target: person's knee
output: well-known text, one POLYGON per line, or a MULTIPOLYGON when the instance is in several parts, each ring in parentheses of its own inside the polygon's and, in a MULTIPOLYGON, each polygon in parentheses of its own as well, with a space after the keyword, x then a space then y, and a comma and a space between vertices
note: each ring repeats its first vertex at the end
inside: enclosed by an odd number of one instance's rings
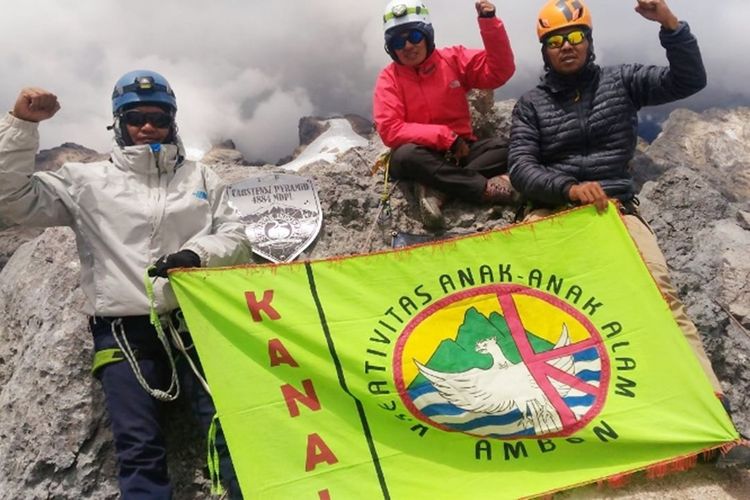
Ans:
POLYGON ((414 144, 408 143, 410 144, 405 144, 393 150, 391 154, 391 165, 403 165, 412 161, 417 157, 420 146, 414 144))
POLYGON ((503 137, 493 137, 486 139, 486 149, 499 149, 507 151, 509 142, 507 138, 503 137))
POLYGON ((394 150, 391 157, 390 164, 390 171, 393 178, 414 181, 427 184, 431 183, 436 172, 445 167, 446 162, 443 154, 438 151, 422 146, 414 144, 406 144, 394 150))

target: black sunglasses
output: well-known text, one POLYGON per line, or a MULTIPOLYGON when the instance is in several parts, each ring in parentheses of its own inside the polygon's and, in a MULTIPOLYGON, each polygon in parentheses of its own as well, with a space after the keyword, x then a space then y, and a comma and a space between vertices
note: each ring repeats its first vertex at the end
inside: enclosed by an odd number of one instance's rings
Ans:
POLYGON ((150 123, 153 127, 161 129, 169 128, 173 123, 173 118, 170 114, 162 112, 144 112, 132 110, 124 113, 123 116, 123 120, 126 125, 137 127, 143 127, 146 123, 150 123))

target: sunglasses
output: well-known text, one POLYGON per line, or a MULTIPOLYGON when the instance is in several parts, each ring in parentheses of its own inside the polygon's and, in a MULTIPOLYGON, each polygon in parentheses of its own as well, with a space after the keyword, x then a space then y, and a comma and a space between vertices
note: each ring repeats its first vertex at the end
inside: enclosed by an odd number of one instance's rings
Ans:
POLYGON ((153 127, 161 129, 169 128, 173 123, 173 117, 169 114, 162 112, 150 112, 128 111, 123 114, 123 118, 126 125, 137 127, 143 127, 146 123, 150 123, 153 127))
POLYGON ((581 30, 577 30, 564 34, 551 35, 544 40, 544 43, 547 48, 558 49, 562 47, 566 40, 570 45, 575 46, 584 42, 586 38, 586 33, 581 30))
POLYGON ((390 46, 392 50, 401 50, 405 48, 407 41, 413 45, 420 43, 421 41, 425 39, 425 34, 418 30, 414 29, 407 33, 396 37, 391 41, 390 46))

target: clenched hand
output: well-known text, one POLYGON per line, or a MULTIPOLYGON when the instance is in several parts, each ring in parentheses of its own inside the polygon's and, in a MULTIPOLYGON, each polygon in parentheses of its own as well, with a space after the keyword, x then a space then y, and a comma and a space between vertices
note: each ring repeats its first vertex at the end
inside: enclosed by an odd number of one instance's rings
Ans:
POLYGON ((57 99, 56 95, 42 88, 28 87, 21 90, 14 107, 12 114, 16 117, 23 120, 33 122, 40 122, 54 116, 61 107, 57 99))

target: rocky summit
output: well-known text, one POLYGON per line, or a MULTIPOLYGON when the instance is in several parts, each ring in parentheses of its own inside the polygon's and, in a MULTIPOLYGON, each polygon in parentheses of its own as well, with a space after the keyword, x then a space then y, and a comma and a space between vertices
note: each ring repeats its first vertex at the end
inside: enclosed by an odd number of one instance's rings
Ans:
MULTIPOLYGON (((89 372, 92 355, 92 342, 81 309, 83 297, 78 285, 79 266, 72 233, 68 228, 26 229, 0 227, 0 360, 0 499, 117 499, 113 445, 101 392, 89 372)), ((732 403, 735 422, 743 433, 750 434, 750 201, 750 108, 712 110, 699 114, 683 110, 673 112, 662 133, 651 145, 643 144, 631 168, 642 186, 640 197, 642 212, 657 234, 672 270, 673 279, 702 335, 710 357, 732 403)), ((334 163, 319 161, 301 168, 295 173, 311 177, 317 186, 324 215, 323 227, 316 242, 299 258, 314 259, 390 249, 395 234, 404 233, 432 236, 423 230, 411 186, 401 183, 384 184, 382 175, 370 172, 384 148, 376 135, 369 134, 367 145, 343 152, 334 163), (384 192, 390 194, 390 211, 384 210, 379 200, 384 192)), ((170 410, 167 422, 171 471, 178 499, 208 498, 208 483, 204 469, 204 440, 189 419, 187 407, 176 405, 170 410)), ((664 497, 663 490, 681 490, 699 484, 703 496, 675 493, 682 498, 740 498, 750 485, 747 472, 706 473, 683 474, 689 486, 673 481, 650 487, 642 498, 664 497)), ((477 233, 505 226, 513 222, 513 209, 450 202, 445 208, 448 235, 477 233)), ((226 181, 232 182, 263 173, 285 173, 279 166, 250 167, 228 141, 204 158, 226 181)), ((474 97, 476 128, 483 135, 507 136, 511 102, 493 103, 486 95, 474 97)), ((86 161, 75 154, 97 155, 77 146, 67 145, 40 154, 40 169, 63 161, 86 161)), ((303 143, 311 144, 310 131, 324 132, 326 126, 305 121, 303 143)), ((358 124, 357 132, 367 135, 368 127, 358 124)), ((584 492, 585 498, 595 498, 598 493, 584 492)))

